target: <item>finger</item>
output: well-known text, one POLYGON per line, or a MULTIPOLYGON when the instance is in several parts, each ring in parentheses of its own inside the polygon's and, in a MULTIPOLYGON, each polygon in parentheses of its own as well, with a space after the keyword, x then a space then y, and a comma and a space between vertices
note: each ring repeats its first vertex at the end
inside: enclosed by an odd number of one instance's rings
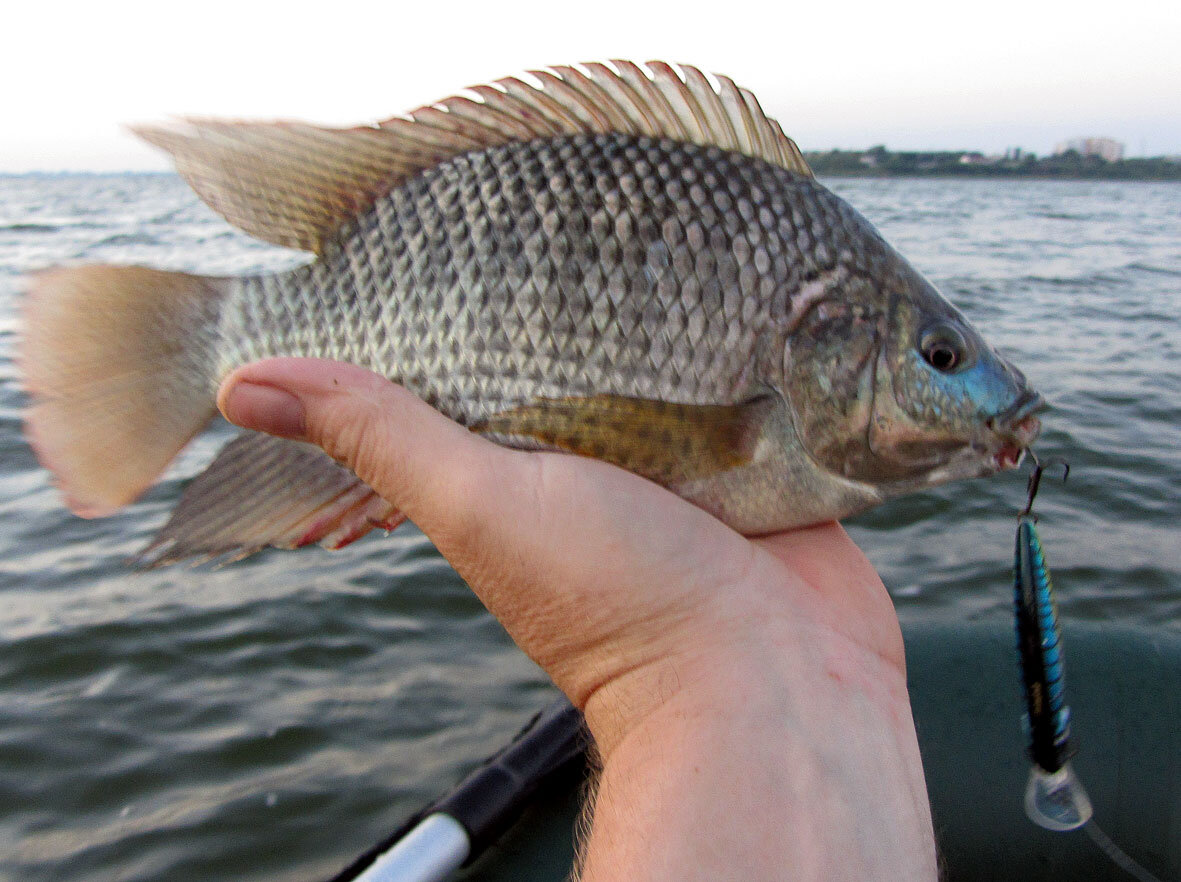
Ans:
MULTIPOLYGON (((490 445, 449 420, 404 389, 358 366, 325 360, 281 358, 246 365, 229 375, 219 391, 218 405, 228 420, 244 427, 317 444, 356 473, 383 496, 418 521, 437 521, 432 509, 454 510, 456 475, 485 473, 490 445)), ((514 463, 499 463, 500 475, 513 471, 514 463)))
POLYGON ((705 513, 644 479, 599 462, 558 454, 527 454, 502 448, 463 429, 402 388, 357 366, 312 359, 274 359, 239 368, 223 383, 218 400, 225 417, 242 426, 314 442, 344 464, 418 524, 527 650, 530 639, 595 641, 632 620, 668 613, 670 606, 691 606, 688 596, 696 587, 711 593, 732 570, 727 557, 749 555, 744 540, 705 513))

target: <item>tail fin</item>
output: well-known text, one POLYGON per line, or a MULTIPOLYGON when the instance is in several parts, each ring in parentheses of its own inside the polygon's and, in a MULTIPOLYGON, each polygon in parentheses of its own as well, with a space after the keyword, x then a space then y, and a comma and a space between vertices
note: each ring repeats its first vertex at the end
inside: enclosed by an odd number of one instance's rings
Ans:
POLYGON ((85 518, 108 514, 141 494, 216 411, 213 340, 220 306, 231 281, 142 268, 98 265, 48 271, 34 277, 24 306, 25 328, 20 363, 33 404, 26 413, 26 433, 40 461, 55 474, 71 509, 85 518))

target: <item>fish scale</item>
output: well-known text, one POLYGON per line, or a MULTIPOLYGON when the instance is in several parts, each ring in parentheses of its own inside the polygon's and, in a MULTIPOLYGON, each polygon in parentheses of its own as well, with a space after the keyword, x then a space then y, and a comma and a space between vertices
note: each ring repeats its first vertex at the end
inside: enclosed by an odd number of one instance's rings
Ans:
POLYGON ((537 397, 607 393, 700 404, 732 404, 750 395, 748 364, 791 313, 791 282, 821 269, 795 246, 796 228, 781 221, 796 214, 838 236, 855 217, 824 210, 827 192, 781 168, 712 148, 612 135, 520 143, 459 157, 387 196, 345 229, 323 261, 285 276, 243 280, 233 301, 254 303, 250 310, 228 310, 222 325, 225 367, 282 353, 353 360, 403 383, 446 413, 467 424, 537 397), (325 333, 303 339, 295 350, 272 330, 299 315, 325 333), (713 189, 724 183, 726 212, 717 207, 713 189), (806 203, 789 209, 783 200, 794 195, 806 203), (364 305, 382 303, 378 321, 364 305), (478 219, 476 223, 452 223, 459 216, 478 219), (649 169, 652 177, 640 178, 635 168, 649 169))

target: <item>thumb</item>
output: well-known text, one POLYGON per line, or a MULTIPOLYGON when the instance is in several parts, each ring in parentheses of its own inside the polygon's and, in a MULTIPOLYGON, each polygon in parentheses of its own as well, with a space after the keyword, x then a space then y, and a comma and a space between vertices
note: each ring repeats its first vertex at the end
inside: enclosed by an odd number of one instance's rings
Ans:
POLYGON ((434 525, 450 533, 476 500, 494 498, 495 489, 472 487, 473 482, 500 480, 514 468, 510 454, 454 423, 403 388, 374 373, 354 365, 321 359, 277 358, 250 364, 233 371, 222 383, 216 403, 227 420, 242 427, 316 445, 350 469, 378 493, 429 532, 434 525))

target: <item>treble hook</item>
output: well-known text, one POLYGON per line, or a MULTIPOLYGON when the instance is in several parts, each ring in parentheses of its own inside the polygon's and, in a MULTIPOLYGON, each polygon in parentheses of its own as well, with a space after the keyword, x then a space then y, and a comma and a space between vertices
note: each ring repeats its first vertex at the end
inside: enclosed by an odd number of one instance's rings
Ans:
POLYGON ((1069 474, 1070 466, 1065 460, 1058 458, 1048 460, 1043 465, 1031 448, 1026 450, 1034 463, 1034 469, 1028 480, 1027 489, 1028 494, 1026 507, 1018 514, 1019 518, 1028 516, 1037 518, 1032 513, 1032 507, 1040 485, 1041 478, 1044 472, 1056 465, 1061 465, 1063 469, 1063 481, 1065 482, 1069 474))

